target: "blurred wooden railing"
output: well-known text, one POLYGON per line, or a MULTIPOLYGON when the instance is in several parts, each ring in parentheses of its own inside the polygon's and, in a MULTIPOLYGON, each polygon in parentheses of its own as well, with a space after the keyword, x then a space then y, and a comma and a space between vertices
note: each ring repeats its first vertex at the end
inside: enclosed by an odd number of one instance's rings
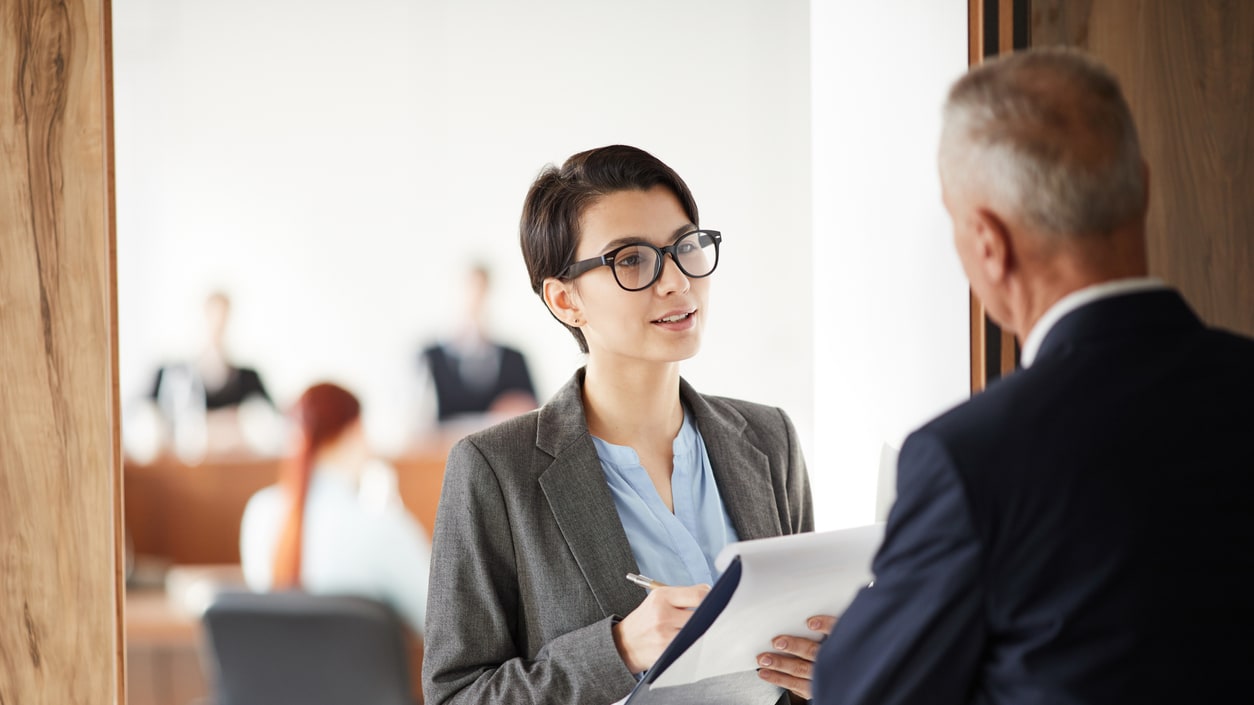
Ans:
MULTIPOLYGON (((145 465, 128 460, 124 464, 124 515, 127 537, 136 556, 177 565, 221 564, 239 563, 239 523, 248 499, 258 490, 275 482, 281 459, 239 456, 207 460, 197 465, 187 465, 171 456, 163 456, 145 465)), ((396 470, 399 492, 405 505, 430 535, 435 519, 447 450, 442 444, 404 456, 386 459, 396 470)))

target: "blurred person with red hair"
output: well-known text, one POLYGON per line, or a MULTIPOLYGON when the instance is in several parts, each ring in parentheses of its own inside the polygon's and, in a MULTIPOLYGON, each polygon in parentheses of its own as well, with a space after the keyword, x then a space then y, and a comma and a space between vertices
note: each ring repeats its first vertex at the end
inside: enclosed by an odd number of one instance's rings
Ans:
POLYGON ((254 591, 299 590, 321 594, 350 594, 376 599, 392 606, 417 635, 423 631, 431 546, 424 530, 392 493, 392 501, 382 500, 370 481, 393 471, 372 457, 362 424, 360 403, 352 393, 336 385, 322 382, 307 389, 292 408, 293 448, 281 468, 278 483, 257 492, 247 503, 241 526, 241 556, 245 581, 254 591))

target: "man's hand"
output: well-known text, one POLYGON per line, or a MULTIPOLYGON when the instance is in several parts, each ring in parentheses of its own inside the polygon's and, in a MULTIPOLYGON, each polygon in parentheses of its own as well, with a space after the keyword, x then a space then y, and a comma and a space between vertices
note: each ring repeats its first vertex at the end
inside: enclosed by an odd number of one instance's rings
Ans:
POLYGON ((811 684, 813 665, 823 638, 830 634, 836 622, 836 617, 825 615, 811 617, 807 621, 807 628, 822 635, 819 639, 790 635, 777 636, 772 643, 775 652, 762 653, 758 657, 759 677, 768 682, 787 689, 795 696, 808 700, 811 696, 811 684))

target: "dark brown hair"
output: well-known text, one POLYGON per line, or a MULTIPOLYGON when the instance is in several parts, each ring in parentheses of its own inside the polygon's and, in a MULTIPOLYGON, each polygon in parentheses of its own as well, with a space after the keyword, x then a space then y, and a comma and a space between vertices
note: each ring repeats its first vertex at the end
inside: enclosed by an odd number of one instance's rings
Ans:
MULTIPOLYGON (((674 170, 648 152, 631 146, 613 145, 581 152, 568 158, 560 169, 551 164, 541 171, 527 193, 520 222, 520 242, 533 290, 543 301, 543 283, 546 278, 559 276, 573 261, 581 235, 580 226, 583 213, 602 197, 617 192, 631 190, 645 191, 657 186, 664 186, 674 194, 693 225, 699 225, 697 204, 686 184, 674 170)), ((575 338, 582 352, 588 352, 586 341, 578 328, 566 326, 575 338)))
POLYGON ((280 467, 279 484, 289 503, 289 510, 278 540, 274 560, 272 585, 274 589, 299 589, 301 585, 302 551, 305 504, 316 454, 323 446, 339 437, 349 425, 360 417, 361 405, 352 393, 334 384, 322 383, 311 387, 303 393, 290 412, 296 427, 297 437, 293 451, 280 467))

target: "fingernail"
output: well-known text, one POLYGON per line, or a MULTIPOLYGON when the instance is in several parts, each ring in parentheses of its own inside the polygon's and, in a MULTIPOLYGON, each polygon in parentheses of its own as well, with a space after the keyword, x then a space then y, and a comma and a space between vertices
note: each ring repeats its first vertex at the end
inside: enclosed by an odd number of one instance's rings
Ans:
POLYGON ((776 649, 783 649, 787 648, 787 642, 785 638, 780 638, 775 640, 774 645, 776 649))
POLYGON ((808 628, 816 631, 821 628, 821 624, 820 620, 816 618, 811 618, 808 623, 808 628))
POLYGON ((758 661, 761 666, 766 666, 768 667, 772 665, 773 659, 768 655, 763 655, 759 657, 758 661))

